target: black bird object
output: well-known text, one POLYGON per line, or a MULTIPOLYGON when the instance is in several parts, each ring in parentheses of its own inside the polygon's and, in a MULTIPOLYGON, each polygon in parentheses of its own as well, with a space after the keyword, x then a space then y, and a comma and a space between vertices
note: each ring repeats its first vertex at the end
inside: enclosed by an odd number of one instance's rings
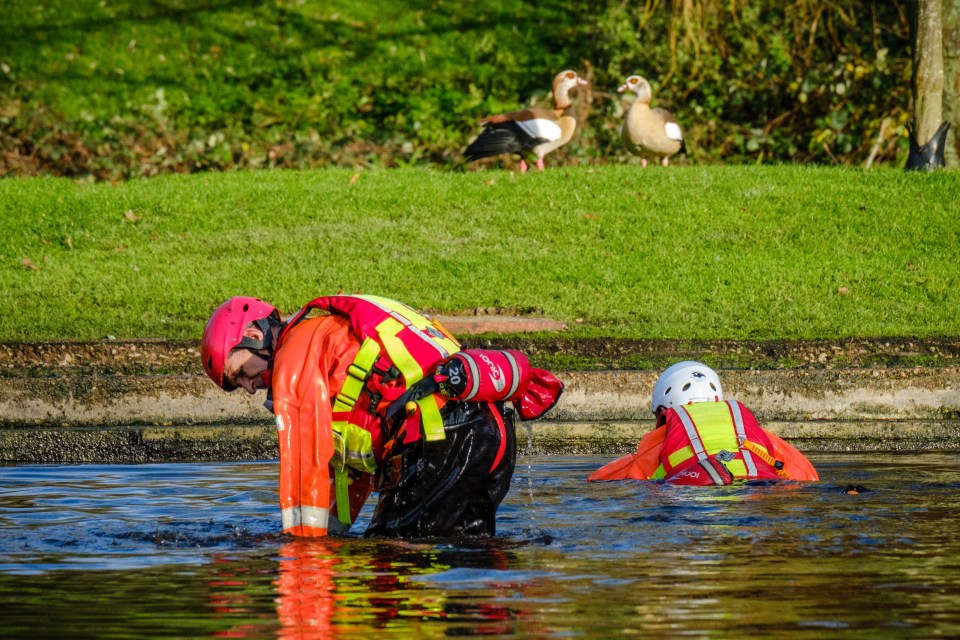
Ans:
POLYGON ((932 171, 945 166, 944 153, 946 138, 950 123, 943 122, 927 144, 920 146, 916 139, 914 129, 909 123, 907 127, 909 138, 909 151, 905 170, 921 170, 932 171))
POLYGON ((840 492, 842 493, 852 495, 858 495, 864 493, 872 492, 872 490, 858 484, 856 485, 849 485, 840 492))

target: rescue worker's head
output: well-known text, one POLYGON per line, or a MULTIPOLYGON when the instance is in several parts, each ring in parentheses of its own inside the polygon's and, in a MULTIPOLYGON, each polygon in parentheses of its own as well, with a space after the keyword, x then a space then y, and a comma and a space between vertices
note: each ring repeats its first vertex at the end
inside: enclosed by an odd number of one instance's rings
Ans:
POLYGON ((723 394, 721 384, 717 373, 703 363, 692 361, 682 361, 671 366, 662 373, 655 384, 652 396, 651 408, 655 416, 659 416, 661 411, 678 406, 698 402, 723 401, 723 394))
POLYGON ((256 298, 239 296, 229 299, 214 311, 204 330, 201 345, 201 358, 205 372, 219 386, 229 392, 241 386, 252 394, 258 389, 270 387, 269 375, 272 364, 273 340, 275 336, 275 328, 282 326, 278 310, 271 305, 256 298))

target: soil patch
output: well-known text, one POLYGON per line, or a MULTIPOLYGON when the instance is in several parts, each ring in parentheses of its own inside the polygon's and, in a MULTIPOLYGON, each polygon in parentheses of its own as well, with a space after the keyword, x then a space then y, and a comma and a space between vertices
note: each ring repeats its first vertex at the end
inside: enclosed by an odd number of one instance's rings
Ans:
MULTIPOLYGON (((459 336, 465 348, 518 349, 527 353, 536 365, 564 370, 659 369, 680 359, 698 359, 718 368, 745 369, 884 367, 919 366, 933 367, 956 366, 960 360, 960 338, 870 338, 796 341, 788 340, 743 341, 637 340, 601 338, 571 338, 558 335, 534 335, 460 331, 459 336)), ((201 373, 198 341, 123 340, 101 340, 86 342, 0 343, 0 377, 22 377, 97 374, 155 375, 201 373)))

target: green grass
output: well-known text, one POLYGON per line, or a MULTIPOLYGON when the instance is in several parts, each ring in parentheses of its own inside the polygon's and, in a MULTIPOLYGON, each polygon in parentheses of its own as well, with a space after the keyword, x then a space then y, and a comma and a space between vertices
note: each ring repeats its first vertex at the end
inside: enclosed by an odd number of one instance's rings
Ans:
POLYGON ((569 335, 641 338, 810 338, 956 335, 960 329, 960 179, 956 174, 798 167, 661 167, 611 166, 517 174, 501 171, 458 173, 417 169, 364 171, 355 179, 352 170, 286 171, 166 176, 117 184, 79 184, 63 179, 0 180, 0 287, 8 301, 0 341, 116 338, 198 338, 208 314, 226 297, 237 294, 258 295, 290 313, 315 296, 341 291, 382 294, 441 313, 494 306, 521 308, 570 323, 569 335))

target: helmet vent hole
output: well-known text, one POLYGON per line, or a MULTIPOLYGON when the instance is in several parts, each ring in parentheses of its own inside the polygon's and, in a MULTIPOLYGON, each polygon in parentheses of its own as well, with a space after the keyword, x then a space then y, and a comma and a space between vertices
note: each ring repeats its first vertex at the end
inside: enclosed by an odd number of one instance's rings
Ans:
POLYGON ((691 384, 692 383, 687 383, 682 387, 682 391, 686 391, 690 388, 691 384))
POLYGON ((664 396, 665 395, 669 394, 672 389, 672 387, 668 387, 664 392, 664 396))
POLYGON ((243 309, 244 312, 247 312, 249 309, 249 304, 244 304, 243 309))
POLYGON ((214 369, 213 368, 213 359, 211 355, 209 358, 208 356, 207 367, 210 370, 214 369))
POLYGON ((716 392, 717 390, 715 385, 712 382, 708 384, 712 390, 716 392))

